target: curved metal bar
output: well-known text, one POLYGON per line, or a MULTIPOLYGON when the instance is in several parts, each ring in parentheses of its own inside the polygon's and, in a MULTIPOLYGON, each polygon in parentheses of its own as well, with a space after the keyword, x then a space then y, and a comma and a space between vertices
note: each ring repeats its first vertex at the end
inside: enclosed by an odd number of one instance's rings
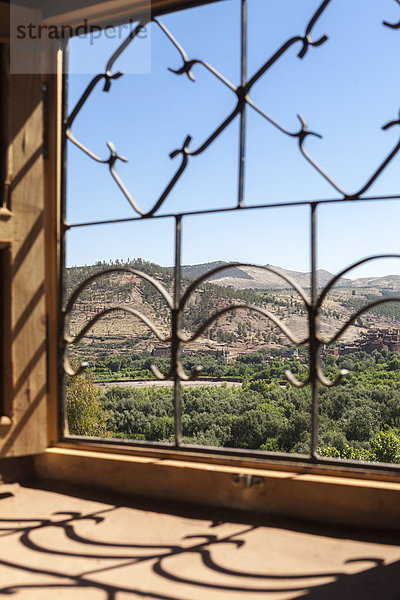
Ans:
POLYGON ((69 344, 77 344, 95 324, 95 323, 108 314, 119 311, 121 311, 136 317, 144 323, 154 334, 159 340, 165 343, 169 342, 172 339, 163 335, 152 323, 148 318, 139 311, 130 307, 112 306, 98 313, 90 320, 86 324, 79 333, 79 334, 75 336, 65 335, 65 341, 69 344))
POLYGON ((306 54, 310 46, 312 47, 319 46, 328 40, 328 36, 324 35, 315 42, 311 41, 311 36, 313 28, 322 14, 325 10, 331 1, 332 0, 324 0, 315 12, 307 25, 304 36, 295 36, 290 39, 278 49, 270 59, 252 76, 247 85, 247 91, 250 91, 251 88, 266 71, 270 69, 275 62, 293 45, 298 42, 302 42, 302 48, 297 56, 302 59, 306 54))
POLYGON ((304 118, 301 114, 297 114, 297 117, 300 122, 300 128, 298 132, 287 134, 293 137, 298 138, 301 146, 308 136, 314 136, 321 139, 324 137, 320 134, 309 130, 308 125, 304 118))
POLYGON ((322 135, 308 130, 308 126, 303 116, 299 114, 297 116, 301 124, 301 128, 297 134, 291 134, 292 136, 297 138, 300 152, 304 157, 320 174, 324 178, 334 187, 337 191, 345 196, 346 193, 331 177, 311 156, 308 152, 305 147, 305 141, 308 136, 313 136, 322 139, 322 135))
MULTIPOLYGON (((336 183, 333 179, 311 156, 305 147, 305 141, 308 136, 313 136, 322 139, 322 135, 316 132, 308 130, 308 126, 303 116, 299 114, 297 116, 301 125, 300 129, 296 132, 292 132, 284 127, 253 102, 251 98, 247 96, 246 101, 250 106, 276 128, 286 135, 298 139, 299 148, 302 155, 312 167, 316 169, 325 180, 332 185, 332 187, 347 199, 354 198, 353 195, 346 194, 348 193, 336 183)), ((392 156, 386 160, 384 166, 381 166, 381 170, 375 174, 373 181, 368 182, 366 189, 368 189, 373 182, 392 159, 392 156)), ((354 197, 358 197, 356 193, 354 197)))
POLYGON ((180 178, 187 166, 190 153, 188 147, 191 141, 191 136, 186 137, 181 148, 169 154, 171 159, 180 153, 182 156, 181 164, 169 182, 159 198, 150 210, 146 212, 141 209, 124 183, 115 168, 115 164, 119 160, 123 162, 128 162, 128 158, 119 155, 113 143, 107 142, 110 153, 108 159, 102 159, 93 153, 74 137, 68 129, 66 135, 70 141, 90 157, 97 162, 108 165, 110 173, 114 180, 133 209, 142 217, 152 217, 164 202, 180 178))
MULTIPOLYGON (((197 156, 204 152, 211 144, 228 126, 236 117, 240 112, 240 102, 238 104, 225 120, 217 127, 214 131, 197 149, 187 153, 188 156, 197 156)), ((170 155, 175 155, 182 152, 182 150, 176 150, 170 155)))
MULTIPOLYGON (((299 137, 299 148, 301 153, 307 161, 312 166, 316 169, 321 176, 337 191, 346 198, 349 197, 345 190, 339 186, 327 172, 313 159, 307 150, 304 144, 305 136, 301 137, 303 138, 299 137)), ((318 138, 323 136, 317 135, 318 138)))
POLYGON ((321 45, 328 40, 328 36, 324 35, 316 41, 312 43, 311 37, 312 31, 316 23, 331 1, 332 0, 325 0, 319 7, 314 14, 308 24, 306 28, 304 39, 305 39, 303 48, 300 52, 298 56, 303 59, 307 51, 309 46, 317 47, 321 45))
POLYGON ((292 46, 298 42, 303 43, 304 39, 302 36, 294 36, 287 41, 259 68, 249 80, 246 86, 246 91, 249 92, 256 82, 269 70, 288 49, 292 46))
MULTIPOLYGON (((197 149, 191 152, 186 151, 186 156, 197 156, 204 152, 220 134, 224 131, 240 112, 241 106, 244 102, 239 93, 238 88, 227 79, 220 72, 207 62, 197 59, 189 59, 188 55, 184 49, 164 24, 156 19, 152 20, 164 33, 178 51, 183 61, 183 66, 177 69, 168 68, 169 71, 178 75, 186 74, 191 81, 195 82, 196 80, 191 68, 197 64, 202 66, 207 70, 221 82, 238 96, 238 104, 231 113, 197 149)), ((175 156, 180 153, 184 153, 182 149, 171 152, 171 157, 175 156)))
POLYGON ((117 49, 111 56, 106 65, 105 71, 107 73, 111 72, 115 62, 131 43, 135 38, 141 32, 148 22, 148 21, 143 20, 132 30, 122 43, 117 49))
MULTIPOLYGON (((383 25, 392 29, 400 29, 400 20, 399 23, 390 23, 386 21, 383 21, 383 25)), ((395 0, 398 5, 400 6, 400 0, 395 0)))
MULTIPOLYGON (((170 158, 172 159, 179 154, 182 154, 181 164, 169 182, 159 198, 150 210, 146 212, 142 210, 136 202, 126 186, 120 177, 114 166, 117 159, 124 160, 124 159, 116 155, 116 159, 108 162, 111 175, 126 198, 136 212, 143 217, 152 217, 162 205, 180 178, 187 166, 190 153, 188 148, 192 138, 188 135, 185 139, 181 148, 171 153, 170 158)), ((107 145, 111 148, 111 143, 107 145)))
POLYGON ((307 379, 303 382, 299 381, 290 370, 285 370, 285 372, 284 373, 289 383, 295 387, 296 388, 303 388, 309 385, 311 381, 311 376, 309 375, 307 379))
MULTIPOLYGON (((119 72, 113 75, 102 73, 97 75, 92 79, 79 99, 76 104, 69 116, 66 120, 65 125, 65 132, 68 137, 74 137, 70 131, 72 125, 79 113, 85 103, 99 82, 104 79, 116 79, 122 76, 122 73, 119 72)), ((97 159, 101 162, 101 159, 97 159)))
POLYGON ((134 199, 121 179, 119 175, 115 169, 115 164, 118 159, 124 162, 129 162, 125 157, 120 157, 117 153, 114 145, 110 141, 107 144, 110 150, 110 157, 108 161, 104 161, 108 164, 110 173, 116 183, 132 207, 140 216, 144 216, 145 213, 141 210, 139 206, 134 199))
POLYGON ((65 373, 66 374, 72 377, 78 376, 79 375, 89 367, 89 363, 87 362, 82 362, 77 369, 73 369, 68 357, 64 354, 63 361, 63 369, 65 373))
MULTIPOLYGON (((297 115, 302 126, 298 132, 291 132, 280 124, 257 105, 254 102, 247 94, 244 101, 250 106, 270 123, 284 134, 298 139, 299 143, 299 149, 301 153, 310 165, 337 191, 347 199, 355 199, 361 197, 373 184, 390 163, 400 152, 400 141, 396 145, 366 182, 357 192, 351 193, 347 192, 335 182, 333 178, 325 171, 309 153, 305 146, 305 141, 307 137, 311 135, 319 138, 323 137, 319 134, 309 130, 306 122, 302 115, 297 115)), ((384 131, 394 126, 400 125, 400 120, 394 120, 381 127, 384 131)))
POLYGON ((396 298, 394 297, 392 298, 385 298, 374 302, 356 312, 343 326, 335 336, 331 340, 327 341, 321 341, 326 345, 332 344, 338 340, 350 325, 351 325, 362 315, 377 306, 388 303, 395 302, 400 302, 400 297, 396 298))
POLYGON ((188 56, 186 52, 173 35, 163 23, 154 17, 152 20, 161 30, 172 43, 179 53, 182 59, 184 66, 180 69, 176 71, 172 69, 169 69, 170 71, 175 73, 180 74, 186 73, 189 79, 194 82, 195 78, 191 70, 191 65, 198 61, 190 61, 188 56))
POLYGON ((308 126, 303 116, 299 114, 297 116, 301 124, 301 128, 296 132, 292 132, 284 127, 261 108, 247 95, 246 100, 247 104, 253 108, 257 112, 270 123, 280 131, 286 135, 294 138, 305 139, 308 135, 312 135, 321 139, 323 136, 315 132, 308 130, 308 126))
POLYGON ((197 379, 203 370, 203 366, 195 366, 190 375, 186 374, 182 364, 179 362, 176 368, 171 367, 167 374, 168 375, 163 375, 156 365, 150 365, 150 369, 154 376, 159 380, 163 381, 172 380, 177 377, 182 381, 192 381, 197 379))
POLYGON ((360 260, 347 267, 341 271, 331 279, 322 291, 317 301, 316 307, 320 308, 324 300, 329 292, 340 279, 349 272, 354 269, 373 260, 384 259, 400 258, 400 254, 385 254, 381 255, 374 255, 360 260))
MULTIPOLYGON (((396 145, 368 180, 360 190, 354 194, 345 196, 348 198, 354 198, 362 196, 372 185, 380 175, 397 155, 400 150, 400 140, 396 145)), ((392 121, 383 126, 381 130, 386 130, 396 125, 399 126, 400 124, 400 120, 392 121)))
MULTIPOLYGON (((303 116, 298 113, 297 117, 300 121, 301 127, 298 132, 292 132, 284 127, 257 105, 254 102, 248 95, 246 99, 247 104, 253 108, 257 112, 271 124, 286 135, 298 139, 299 148, 302 155, 312 167, 316 169, 325 180, 337 191, 346 198, 353 198, 347 192, 336 183, 332 178, 310 155, 304 145, 305 141, 308 136, 313 136, 322 139, 322 135, 318 133, 308 130, 308 126, 303 116)), ((380 173, 378 173, 375 178, 376 179, 380 173)), ((368 187, 373 183, 371 182, 368 187)))
POLYGON ((383 21, 383 24, 388 27, 394 29, 400 29, 400 20, 399 23, 395 23, 395 24, 387 22, 388 21, 383 21))
MULTIPOLYGON (((236 87, 210 64, 201 60, 195 59, 189 60, 188 54, 164 24, 157 19, 152 20, 170 41, 181 56, 184 65, 179 69, 169 69, 175 74, 186 74, 191 80, 196 81, 191 68, 196 64, 201 65, 232 91, 237 95, 237 105, 227 117, 199 147, 191 152, 188 149, 189 135, 186 139, 182 148, 174 151, 170 155, 171 159, 178 154, 182 154, 182 160, 181 165, 160 197, 151 210, 146 212, 141 209, 116 171, 115 165, 118 160, 127 162, 126 158, 118 154, 112 143, 107 144, 111 153, 108 158, 102 159, 83 144, 74 136, 71 130, 72 124, 99 81, 105 79, 104 91, 109 91, 112 80, 120 77, 122 73, 111 74, 114 63, 143 28, 144 24, 140 22, 113 54, 107 63, 105 73, 97 75, 90 83, 79 100, 66 123, 66 137, 80 149, 95 161, 109 166, 110 173, 117 185, 136 213, 143 217, 152 217, 163 203, 183 173, 188 163, 188 156, 199 156, 212 144, 243 110, 243 106, 248 102, 255 107, 247 96, 250 89, 267 70, 295 43, 301 42, 303 47, 299 54, 302 59, 310 46, 319 46, 327 40, 327 36, 323 36, 314 43, 311 39, 312 29, 322 13, 331 0, 324 0, 312 17, 307 26, 304 36, 295 36, 286 42, 254 75, 247 83, 245 87, 236 87)), ((298 137, 301 147, 306 135, 320 135, 307 130, 304 122, 299 133, 292 133, 287 131, 257 107, 258 112, 283 132, 293 137, 298 137)), ((311 157, 305 157, 313 164, 311 157)))
POLYGON ((72 294, 66 306, 64 313, 67 315, 72 309, 73 305, 83 290, 95 280, 105 275, 116 273, 128 273, 143 279, 153 285, 163 297, 171 311, 173 308, 173 301, 170 295, 158 281, 145 273, 129 267, 116 267, 107 269, 93 275, 88 278, 77 287, 72 294))
POLYGON ((89 149, 76 138, 72 133, 70 129, 67 129, 65 133, 67 139, 73 143, 77 147, 87 155, 95 161, 101 164, 105 164, 109 165, 114 163, 117 159, 123 162, 128 162, 127 158, 119 155, 116 150, 114 145, 110 141, 106 144, 110 152, 108 158, 103 159, 97 155, 89 149))
MULTIPOLYGON (((113 143, 109 142, 107 144, 110 152, 109 157, 104 159, 93 152, 74 136, 71 129, 73 123, 84 105, 100 81, 105 80, 104 91, 109 92, 112 80, 117 79, 123 75, 120 71, 115 74, 110 73, 114 63, 143 28, 144 23, 140 23, 128 36, 113 54, 107 63, 105 73, 99 74, 93 78, 78 101, 66 122, 65 131, 65 135, 71 142, 88 156, 99 163, 108 165, 110 173, 119 188, 134 210, 142 217, 152 217, 164 202, 183 173, 188 163, 188 146, 191 140, 190 136, 187 136, 181 149, 170 154, 170 158, 174 158, 178 153, 182 153, 182 160, 180 165, 175 174, 167 185, 160 197, 149 211, 143 211, 133 197, 117 172, 115 166, 118 160, 128 162, 127 158, 119 155, 113 143)), ((221 81, 225 78, 219 76, 221 81)), ((209 66, 209 70, 214 70, 209 66)))
MULTIPOLYGON (((318 171, 323 178, 337 191, 347 199, 356 199, 363 195, 372 185, 393 159, 396 157, 400 150, 400 140, 363 186, 356 192, 351 194, 347 192, 335 182, 331 176, 311 157, 304 144, 307 137, 311 135, 322 139, 322 135, 309 130, 306 122, 302 115, 297 115, 301 123, 301 127, 299 131, 294 133, 285 128, 281 125, 267 113, 257 105, 253 101, 248 95, 246 99, 247 104, 250 106, 270 123, 284 134, 294 138, 298 138, 300 151, 309 164, 318 171)), ((386 130, 396 125, 400 125, 400 120, 393 120, 382 127, 382 130, 386 130)))
MULTIPOLYGON (((348 371, 344 369, 341 370, 336 378, 332 381, 327 378, 324 374, 320 365, 317 358, 317 363, 315 366, 315 379, 325 387, 333 387, 339 384, 342 380, 348 373, 348 371)), ((285 370, 285 375, 288 380, 290 384, 297 388, 305 388, 311 383, 312 379, 311 372, 304 382, 298 380, 296 376, 289 370, 285 370)))
MULTIPOLYGON (((297 133, 293 133, 287 130, 256 105, 248 96, 248 92, 252 86, 265 72, 290 46, 299 41, 305 42, 302 37, 297 36, 288 41, 264 67, 254 80, 253 77, 244 88, 235 86, 208 63, 197 59, 189 60, 187 54, 179 44, 176 46, 183 59, 184 65, 178 70, 168 69, 176 74, 182 74, 186 73, 193 82, 195 79, 191 69, 195 64, 199 64, 208 70, 237 95, 238 100, 238 104, 228 116, 200 146, 195 150, 189 153, 190 156, 197 156, 206 150, 209 146, 228 126, 240 113, 243 105, 247 103, 251 106, 272 124, 282 132, 292 137, 298 137, 302 139, 309 135, 321 136, 316 133, 307 131, 304 127, 297 133)), ((175 45, 176 40, 165 27, 158 24, 175 45)), ((299 117, 301 122, 305 124, 304 120, 299 117)), ((310 45, 321 45, 314 43, 310 45)))
POLYGON ((305 36, 295 36, 282 45, 280 49, 258 70, 248 82, 244 88, 237 87, 224 77, 212 66, 205 62, 197 59, 189 59, 188 55, 184 49, 177 41, 170 31, 157 19, 153 19, 175 47, 179 53, 183 62, 183 66, 178 69, 168 69, 176 74, 186 74, 190 80, 195 81, 195 78, 191 69, 195 64, 199 64, 208 70, 231 90, 235 92, 238 98, 238 104, 226 119, 215 130, 197 149, 190 153, 191 156, 197 156, 206 150, 209 146, 225 129, 236 117, 240 112, 244 104, 248 103, 267 119, 270 122, 283 132, 293 137, 297 137, 302 140, 309 135, 321 136, 313 132, 310 132, 304 127, 305 123, 303 120, 301 130, 297 133, 292 133, 286 130, 254 104, 248 97, 248 93, 252 87, 277 60, 293 45, 298 42, 302 43, 303 47, 299 54, 302 59, 310 46, 319 46, 327 40, 327 36, 322 36, 318 41, 314 42, 310 39, 312 29, 320 16, 331 0, 324 0, 307 25, 305 36))
POLYGON ((317 365, 316 370, 316 375, 319 382, 324 386, 330 388, 328 387, 333 387, 339 384, 342 380, 349 372, 348 370, 344 369, 340 370, 340 371, 337 377, 332 381, 327 378, 324 374, 320 365, 317 365))
POLYGON ((304 38, 303 39, 303 47, 299 53, 298 52, 298 57, 302 59, 306 54, 310 46, 311 47, 319 47, 329 39, 328 36, 324 34, 316 41, 312 41, 309 35, 304 38))
MULTIPOLYGON (((313 159, 304 146, 304 142, 305 136, 303 138, 299 137, 299 148, 302 154, 305 158, 336 191, 343 195, 345 199, 356 199, 361 197, 373 184, 390 163, 397 155, 400 151, 400 140, 362 187, 356 192, 352 193, 348 193, 336 183, 328 173, 313 159)), ((400 125, 400 120, 395 120, 388 123, 382 127, 382 130, 386 130, 396 125, 400 125)), ((312 134, 318 137, 323 137, 314 133, 312 134)), ((310 132, 306 132, 307 135, 310 135, 310 132)))
POLYGON ((248 310, 259 314, 267 318, 274 323, 291 342, 296 345, 303 345, 309 341, 309 337, 303 340, 299 340, 293 336, 290 330, 276 317, 270 312, 258 307, 251 305, 237 303, 228 306, 215 313, 190 337, 186 339, 179 338, 184 343, 192 342, 202 335, 207 328, 215 321, 224 314, 233 310, 248 310))
POLYGON ((180 361, 176 369, 176 376, 182 381, 193 381, 197 379, 202 371, 203 371, 203 367, 201 366, 195 366, 192 371, 190 375, 186 374, 182 364, 180 361))
MULTIPOLYGON (((146 212, 141 209, 121 179, 115 168, 115 164, 119 160, 126 162, 126 158, 119 155, 112 144, 108 144, 111 153, 108 158, 102 159, 75 138, 71 131, 71 125, 93 90, 101 80, 105 79, 104 91, 109 91, 113 79, 120 77, 122 73, 110 74, 116 60, 143 28, 144 24, 140 22, 113 54, 106 65, 106 72, 98 75, 92 80, 79 100, 66 123, 66 135, 69 140, 95 161, 109 166, 110 174, 134 210, 142 217, 152 217, 161 206, 183 173, 188 163, 188 156, 198 156, 212 144, 243 110, 243 106, 247 103, 269 122, 285 134, 298 139, 300 152, 310 165, 338 192, 346 199, 356 199, 363 195, 372 185, 393 159, 400 152, 400 141, 393 149, 363 186, 357 192, 348 193, 315 161, 305 147, 305 141, 308 136, 323 137, 319 134, 308 130, 306 123, 300 114, 301 129, 297 132, 291 132, 282 126, 254 103, 248 95, 252 87, 292 45, 299 42, 303 45, 298 55, 302 59, 310 47, 317 47, 329 39, 325 34, 315 41, 311 39, 312 29, 332 0, 324 0, 315 12, 308 23, 303 36, 293 36, 275 52, 271 58, 262 65, 243 87, 237 87, 207 62, 197 59, 189 59, 188 54, 164 24, 157 19, 152 20, 168 38, 182 58, 183 66, 178 69, 170 69, 173 73, 186 75, 195 82, 192 67, 197 64, 201 65, 226 86, 235 93, 238 99, 237 105, 229 115, 199 147, 191 152, 187 148, 189 135, 182 148, 174 151, 170 154, 171 159, 178 154, 182 154, 182 163, 162 194, 151 210, 146 212)), ((385 129, 400 123, 400 121, 393 121, 382 128, 385 129)), ((396 28, 398 26, 389 24, 389 26, 396 28)))
POLYGON ((151 366, 150 364, 150 369, 153 374, 158 380, 163 381, 171 379, 173 376, 172 368, 165 377, 164 375, 163 375, 156 365, 152 364, 151 366))
POLYGON ((194 75, 191 70, 194 65, 199 64, 211 72, 220 81, 230 89, 236 93, 237 87, 232 83, 210 64, 200 59, 190 59, 186 52, 173 35, 163 23, 157 19, 152 19, 168 38, 180 54, 183 62, 183 67, 176 69, 168 68, 169 71, 177 75, 186 74, 191 81, 195 82, 196 80, 194 75))
POLYGON ((275 127, 280 131, 286 135, 290 135, 290 131, 288 130, 284 127, 261 108, 248 96, 247 95, 246 100, 247 104, 251 107, 271 124, 275 127))
POLYGON ((278 276, 291 286, 299 295, 307 307, 310 307, 310 302, 303 290, 293 279, 273 267, 248 263, 233 262, 228 264, 217 267, 205 273, 190 284, 183 295, 180 302, 180 309, 183 309, 190 296, 199 285, 214 275, 230 268, 237 267, 245 267, 258 268, 272 273, 278 276))
MULTIPOLYGON (((71 136, 73 138, 70 128, 78 115, 83 106, 99 82, 104 78, 105 82, 104 91, 108 92, 110 89, 112 81, 121 77, 124 73, 118 72, 112 75, 111 70, 115 62, 127 47, 141 31, 145 23, 140 23, 127 37, 120 45, 107 62, 104 73, 101 73, 95 76, 88 85, 76 104, 66 121, 65 125, 67 137, 71 136)), ((86 148, 79 142, 76 144, 83 149, 86 148)), ((85 151, 91 156, 93 157, 91 152, 87 148, 85 151)), ((98 162, 103 162, 100 158, 98 162)))
POLYGON ((400 112, 399 114, 399 119, 393 120, 387 123, 383 126, 382 125, 382 130, 387 130, 395 126, 396 126, 400 125, 400 112))
POLYGON ((238 88, 232 83, 210 64, 207 62, 200 59, 193 59, 188 62, 188 67, 184 64, 181 68, 177 69, 168 68, 169 71, 175 74, 179 75, 183 74, 187 72, 187 68, 191 69, 190 68, 196 65, 200 65, 210 72, 214 76, 222 83, 232 91, 236 93, 238 88))

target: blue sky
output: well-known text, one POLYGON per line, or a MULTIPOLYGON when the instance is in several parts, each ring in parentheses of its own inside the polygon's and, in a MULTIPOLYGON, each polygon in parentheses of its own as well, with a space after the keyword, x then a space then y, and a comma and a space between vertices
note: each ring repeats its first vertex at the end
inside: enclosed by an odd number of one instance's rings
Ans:
MULTIPOLYGON (((314 40, 327 33, 330 40, 318 48, 311 48, 302 61, 297 56, 301 44, 295 45, 253 86, 252 99, 289 130, 298 130, 297 112, 303 114, 312 130, 322 134, 324 139, 308 138, 308 152, 350 193, 360 188, 399 140, 400 127, 382 131, 382 125, 398 118, 400 106, 400 79, 397 73, 400 55, 400 32, 382 26, 382 21, 398 22, 400 15, 399 5, 393 0, 333 0, 313 30, 314 40)), ((151 53, 150 74, 128 74, 116 81, 108 94, 99 86, 74 124, 74 134, 100 156, 107 157, 106 141, 114 141, 119 153, 130 158, 127 164, 118 163, 119 173, 143 209, 151 207, 176 169, 179 157, 171 160, 168 153, 180 147, 187 134, 193 136, 191 147, 196 148, 230 112, 235 104, 234 94, 199 66, 194 67, 196 83, 170 73, 166 67, 181 67, 179 53, 155 26, 148 30, 151 53)), ((279 208, 279 203, 337 197, 337 193, 301 156, 295 140, 282 134, 249 107, 247 138, 246 206, 264 203, 277 204, 276 208, 183 219, 183 263, 190 264, 223 259, 277 265, 296 270, 309 271, 308 207, 279 208)), ((320 206, 319 210, 318 265, 333 272, 368 254, 400 252, 399 234, 400 200, 320 206)), ((205 59, 237 86, 240 79, 239 60, 240 0, 223 0, 218 3, 165 16, 162 20, 191 57, 205 59)), ((67 264, 90 264, 98 260, 140 257, 168 266, 173 263, 173 220, 164 219, 109 226, 85 227, 68 232, 67 264)), ((232 206, 236 204, 238 153, 238 120, 234 121, 205 153, 190 159, 189 166, 159 213, 232 206)), ((134 216, 131 208, 107 172, 107 168, 92 161, 69 144, 68 219, 70 223, 134 216)), ((249 76, 290 37, 303 33, 320 0, 249 0, 249 76)), ((71 75, 69 83, 69 101, 71 109, 93 74, 101 71, 118 42, 103 38, 90 45, 88 38, 70 42, 71 71, 88 71, 87 75, 71 75)), ((366 194, 374 195, 400 194, 400 154, 366 194)), ((354 276, 400 273, 399 261, 379 261, 354 272, 354 276)), ((143 51, 140 41, 133 43, 113 68, 129 73, 143 51)))

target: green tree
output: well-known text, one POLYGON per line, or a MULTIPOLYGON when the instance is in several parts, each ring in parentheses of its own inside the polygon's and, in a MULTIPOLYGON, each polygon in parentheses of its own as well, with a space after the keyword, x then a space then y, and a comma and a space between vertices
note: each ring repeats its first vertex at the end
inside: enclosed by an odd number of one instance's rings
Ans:
POLYGON ((74 435, 98 437, 110 437, 112 432, 108 430, 107 425, 109 417, 108 413, 104 410, 100 398, 100 392, 93 382, 93 378, 91 372, 85 372, 82 374, 74 377, 68 376, 66 379, 66 400, 65 404, 68 428, 70 434, 74 435))
POLYGON ((400 463, 400 439, 391 432, 380 432, 371 442, 371 448, 378 462, 393 463, 400 463))

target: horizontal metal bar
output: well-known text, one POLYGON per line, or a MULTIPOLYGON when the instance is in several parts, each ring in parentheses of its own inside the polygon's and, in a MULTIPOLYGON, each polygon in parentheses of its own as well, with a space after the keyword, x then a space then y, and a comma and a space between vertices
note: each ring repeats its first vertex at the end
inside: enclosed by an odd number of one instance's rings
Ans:
POLYGON ((239 211, 267 209, 280 208, 288 208, 302 206, 345 203, 400 200, 400 194, 396 195, 374 196, 350 199, 346 198, 336 198, 326 199, 293 201, 276 204, 264 204, 248 205, 238 208, 237 206, 231 207, 173 213, 167 213, 145 217, 131 217, 116 219, 104 220, 76 223, 71 224, 65 223, 64 225, 66 230, 77 228, 100 225, 115 224, 119 224, 137 221, 173 218, 179 217, 187 217, 225 213, 239 211))

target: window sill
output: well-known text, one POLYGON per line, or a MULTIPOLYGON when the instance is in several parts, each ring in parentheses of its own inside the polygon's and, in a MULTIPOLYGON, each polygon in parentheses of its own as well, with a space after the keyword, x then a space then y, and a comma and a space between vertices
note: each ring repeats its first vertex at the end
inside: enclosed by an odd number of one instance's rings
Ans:
POLYGON ((36 472, 40 478, 66 482, 134 496, 138 496, 245 510, 270 515, 361 527, 388 529, 400 529, 400 478, 392 477, 392 481, 385 480, 373 473, 368 474, 368 478, 349 472, 340 474, 332 470, 324 474, 321 467, 276 465, 267 464, 264 468, 243 466, 243 461, 226 461, 226 465, 217 461, 199 462, 189 458, 183 459, 148 453, 139 455, 125 454, 104 449, 100 451, 65 446, 51 448, 35 458, 36 472))

